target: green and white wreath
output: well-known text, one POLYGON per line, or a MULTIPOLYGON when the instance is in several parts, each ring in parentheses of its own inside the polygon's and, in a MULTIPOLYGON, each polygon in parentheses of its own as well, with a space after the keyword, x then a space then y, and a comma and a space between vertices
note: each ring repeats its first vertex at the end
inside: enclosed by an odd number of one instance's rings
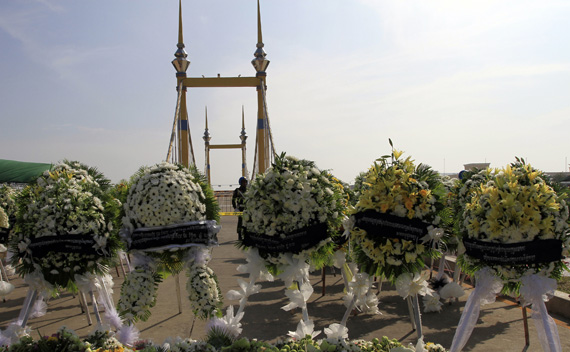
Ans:
POLYGON ((6 229, 9 228, 10 224, 9 221, 8 216, 2 207, 0 207, 0 228, 6 229))
MULTIPOLYGON (((219 208, 212 191, 205 179, 195 167, 187 168, 180 165, 163 162, 154 166, 140 169, 125 186, 129 190, 125 194, 123 225, 122 236, 133 258, 134 270, 128 274, 121 290, 121 297, 119 301, 119 312, 128 325, 132 325, 138 320, 147 320, 151 315, 150 308, 155 305, 158 283, 168 275, 176 275, 186 268, 189 281, 187 288, 193 311, 198 318, 207 319, 215 315, 223 303, 215 274, 206 266, 210 259, 209 248, 217 244, 219 208)), ((133 340, 130 336, 122 340, 133 340)))
POLYGON ((0 186, 0 208, 3 212, 5 216, 0 220, 4 225, 0 225, 0 244, 6 245, 9 241, 9 235, 15 223, 16 217, 16 211, 17 209, 15 200, 18 193, 15 189, 5 184, 0 186))
MULTIPOLYGON (((105 306, 106 313, 109 317, 115 313, 111 297, 112 280, 107 274, 109 267, 115 265, 118 251, 121 246, 118 234, 117 216, 121 203, 111 195, 110 181, 95 169, 75 161, 63 161, 44 173, 20 192, 16 200, 17 211, 13 234, 9 244, 13 255, 10 260, 16 271, 30 287, 29 295, 24 304, 20 315, 21 321, 11 324, 18 329, 8 329, 6 333, 9 339, 17 338, 18 332, 26 331, 26 327, 18 325, 28 320, 29 315, 39 316, 45 314, 47 308, 43 300, 61 288, 90 294, 94 302, 96 293, 105 306), (32 304, 33 299, 37 299, 36 303, 32 304)), ((103 323, 97 312, 96 316, 98 323, 103 323)))
POLYGON ((46 171, 36 181, 25 188, 17 198, 17 217, 14 236, 11 240, 11 248, 13 253, 12 262, 18 274, 24 277, 33 277, 38 285, 46 287, 65 287, 75 290, 76 277, 88 274, 104 275, 109 266, 116 264, 116 254, 120 247, 117 224, 114 223, 120 204, 110 193, 110 181, 95 169, 75 161, 65 161, 53 167, 53 171, 46 171))
POLYGON ((224 319, 218 319, 212 327, 230 332, 235 335, 241 331, 239 322, 243 316, 243 312, 247 299, 250 295, 259 291, 260 286, 253 283, 259 278, 273 279, 273 275, 278 275, 289 288, 286 293, 291 303, 283 307, 284 311, 301 307, 304 319, 298 325, 312 330, 313 323, 309 319, 306 303, 313 290, 308 278, 309 267, 320 268, 326 263, 330 262, 336 246, 333 239, 338 237, 344 215, 343 212, 346 206, 346 195, 330 173, 318 169, 313 161, 300 160, 282 153, 265 173, 257 176, 252 182, 245 194, 245 208, 243 214, 243 238, 238 245, 246 252, 248 264, 237 267, 240 272, 249 273, 249 283, 240 279, 240 289, 228 292, 228 299, 240 299, 240 307, 235 316, 231 305, 224 319))
MULTIPOLYGON (((320 268, 328 258, 334 246, 331 239, 337 236, 343 219, 343 213, 346 204, 345 196, 333 182, 333 177, 329 172, 319 170, 313 161, 296 159, 283 153, 277 157, 273 165, 263 174, 256 177, 245 194, 245 209, 243 213, 243 224, 246 235, 241 244, 244 249, 256 248, 272 274, 278 274, 288 265, 290 256, 303 258, 316 268, 320 268), (313 231, 304 236, 310 242, 295 246, 287 237, 295 232, 317 225, 323 225, 318 232, 318 237, 313 231), (264 246, 263 240, 267 240, 268 245, 264 246)), ((297 244, 301 243, 299 235, 296 239, 297 244)))

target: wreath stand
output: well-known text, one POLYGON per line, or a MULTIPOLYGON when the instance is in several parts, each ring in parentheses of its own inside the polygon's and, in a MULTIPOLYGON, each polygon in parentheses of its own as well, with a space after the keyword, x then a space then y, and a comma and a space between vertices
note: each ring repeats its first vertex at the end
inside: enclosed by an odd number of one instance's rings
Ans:
MULTIPOLYGON (((95 294, 96 291, 107 313, 112 314, 116 314, 112 297, 103 276, 90 274, 80 276, 76 275, 76 283, 79 289, 79 294, 80 305, 82 309, 86 313, 88 324, 92 326, 92 320, 88 311, 88 303, 85 296, 86 292, 91 300, 92 307, 98 326, 103 324, 99 310, 99 306, 95 294)), ((33 274, 33 278, 27 278, 26 282, 30 285, 27 295, 25 299, 17 321, 21 328, 25 328, 30 317, 34 305, 39 296, 46 294, 49 290, 51 285, 47 283, 41 283, 38 285, 37 276, 33 274)))
MULTIPOLYGON (((277 276, 284 281, 287 290, 285 294, 290 299, 290 303, 281 308, 286 311, 301 307, 303 317, 297 328, 297 332, 305 332, 312 334, 313 323, 309 318, 307 307, 307 302, 314 291, 309 279, 309 269, 308 258, 294 257, 294 253, 298 253, 315 247, 328 238, 328 223, 317 223, 294 231, 276 236, 268 236, 264 234, 253 233, 243 230, 243 236, 242 245, 247 248, 247 264, 238 266, 238 271, 249 274, 249 284, 238 278, 240 290, 229 290, 228 295, 229 300, 237 299, 241 302, 233 322, 237 325, 243 316, 245 307, 249 296, 260 291, 261 286, 254 283, 261 277, 269 281, 273 281, 273 275, 267 272, 265 260, 259 255, 259 250, 269 253, 282 255, 287 264, 283 265, 284 271, 277 276)), ((233 305, 228 311, 225 320, 229 321, 233 317, 233 305)), ((325 295, 325 274, 324 267, 322 272, 323 282, 322 294, 325 295)))
MULTIPOLYGON (((129 253, 134 253, 133 263, 134 267, 147 265, 150 263, 158 264, 158 260, 146 255, 157 251, 180 250, 187 250, 191 248, 201 247, 208 249, 218 244, 217 234, 221 228, 215 220, 197 220, 183 223, 157 227, 136 229, 131 233, 127 233, 124 229, 122 235, 126 240, 129 253)), ((180 282, 180 276, 178 272, 172 275, 174 280, 178 306, 178 314, 182 314, 182 304, 180 282)), ((206 253, 194 253, 193 258, 184 258, 184 262, 185 266, 193 261, 207 263, 210 252, 206 253)))
MULTIPOLYGON (((548 313, 542 297, 554 291, 556 284, 555 280, 536 274, 522 276, 521 280, 522 284, 520 297, 525 301, 522 308, 525 342, 524 352, 529 346, 529 340, 526 305, 532 305, 533 314, 532 317, 535 323, 537 329, 538 337, 544 351, 553 352, 557 352, 561 351, 559 334, 555 323, 548 313)), ((450 352, 455 352, 460 351, 467 342, 475 326, 476 321, 479 315, 481 305, 494 302, 496 295, 498 295, 503 286, 498 277, 494 276, 490 268, 486 267, 476 272, 476 285, 475 289, 471 294, 466 304, 453 340, 450 352)))

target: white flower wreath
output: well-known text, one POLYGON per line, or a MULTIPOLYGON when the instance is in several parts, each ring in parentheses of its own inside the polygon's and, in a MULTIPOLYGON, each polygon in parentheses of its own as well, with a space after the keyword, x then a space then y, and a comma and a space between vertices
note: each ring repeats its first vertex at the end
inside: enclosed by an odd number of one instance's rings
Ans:
MULTIPOLYGON (((272 251, 256 246, 255 241, 249 243, 247 238, 242 242, 242 246, 257 248, 260 254, 265 260, 269 270, 274 274, 281 270, 278 266, 284 267, 288 266, 291 254, 302 261, 308 261, 315 267, 321 267, 330 256, 333 245, 331 241, 331 236, 336 236, 342 222, 344 208, 346 204, 344 196, 332 181, 332 176, 329 172, 319 170, 312 161, 301 160, 282 154, 268 170, 254 180, 245 195, 245 209, 243 213, 243 224, 246 234, 263 235, 277 242, 285 240, 287 234, 317 224, 323 224, 328 233, 307 248, 296 248, 290 249, 284 245, 279 251, 272 251)), ((308 233, 303 239, 310 238, 312 233, 308 233)))
POLYGON ((88 273, 103 274, 109 266, 116 262, 116 253, 121 245, 113 223, 115 211, 118 205, 115 199, 109 194, 110 182, 95 170, 79 163, 66 161, 55 166, 52 171, 47 171, 32 184, 23 190, 18 199, 18 209, 16 228, 16 234, 11 241, 11 247, 14 255, 12 262, 19 274, 25 276, 35 272, 51 284, 63 287, 73 287, 76 275, 83 275, 88 273))
POLYGON ((0 228, 7 228, 10 226, 8 216, 2 207, 0 207, 0 228))
POLYGON ((228 309, 228 315, 223 319, 218 319, 215 325, 223 330, 236 332, 240 331, 240 322, 248 296, 260 290, 254 283, 258 278, 263 277, 273 279, 272 275, 277 275, 284 280, 286 287, 291 287, 294 281, 298 287, 285 293, 292 302, 281 309, 288 310, 298 307, 302 309, 303 319, 297 328, 304 332, 312 330, 313 324, 308 315, 306 303, 313 290, 308 277, 309 267, 320 268, 326 263, 331 261, 336 245, 332 238, 338 238, 347 200, 337 180, 328 172, 319 170, 312 161, 297 159, 283 154, 277 156, 273 165, 263 174, 257 176, 245 194, 245 208, 243 214, 243 238, 239 245, 246 250, 248 264, 241 266, 238 270, 249 273, 249 283, 240 282, 240 291, 231 290, 227 296, 241 300, 237 314, 233 315, 233 309, 228 309))
MULTIPOLYGON (((182 166, 164 162, 149 168, 143 168, 133 177, 125 200, 122 235, 129 248, 135 242, 134 235, 137 231, 148 230, 166 234, 166 238, 156 242, 151 247, 133 248, 135 270, 128 274, 122 289, 119 304, 120 313, 130 325, 140 319, 145 320, 150 317, 150 309, 156 302, 157 288, 163 274, 178 274, 186 266, 190 280, 187 286, 193 310, 199 318, 206 319, 212 316, 222 303, 215 275, 206 265, 209 259, 208 248, 212 244, 219 229, 215 222, 218 218, 218 206, 211 190, 196 168, 189 169, 182 166), (185 226, 206 226, 209 237, 214 237, 211 241, 199 244, 192 241, 172 242, 173 237, 168 237, 185 226), (141 286, 145 289, 141 297, 141 286)), ((144 241, 157 239, 151 235, 144 241)))

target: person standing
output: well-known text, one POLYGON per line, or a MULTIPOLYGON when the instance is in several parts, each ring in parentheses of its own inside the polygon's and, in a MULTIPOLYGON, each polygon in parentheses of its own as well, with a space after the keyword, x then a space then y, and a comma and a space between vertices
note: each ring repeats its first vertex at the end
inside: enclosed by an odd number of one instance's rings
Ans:
MULTIPOLYGON (((244 177, 241 177, 238 182, 240 186, 234 190, 232 197, 232 204, 234 211, 239 212, 243 212, 245 205, 245 199, 244 195, 247 189, 248 180, 244 177)), ((237 231, 239 240, 243 240, 242 227, 242 216, 241 213, 238 217, 237 231)))

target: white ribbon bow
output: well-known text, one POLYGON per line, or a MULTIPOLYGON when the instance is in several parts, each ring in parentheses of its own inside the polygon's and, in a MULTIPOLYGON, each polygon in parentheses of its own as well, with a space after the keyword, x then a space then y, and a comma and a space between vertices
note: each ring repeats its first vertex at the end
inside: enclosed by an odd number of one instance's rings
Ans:
POLYGON ((254 282, 259 278, 266 281, 273 281, 274 279, 272 275, 268 272, 266 268, 264 259, 260 256, 257 248, 250 248, 246 253, 246 258, 247 264, 239 265, 237 268, 238 271, 242 273, 247 273, 254 282))
POLYGON ((246 300, 250 295, 258 293, 261 289, 261 285, 253 285, 253 281, 247 282, 241 279, 237 279, 240 290, 231 290, 227 292, 226 297, 230 300, 240 300, 240 305, 242 300, 246 300))
POLYGON ((557 326, 553 319, 549 316, 544 302, 549 300, 554 294, 557 286, 556 280, 537 274, 532 275, 526 275, 521 278, 522 285, 520 291, 523 301, 523 305, 530 305, 533 312, 532 316, 542 348, 546 352, 562 352, 557 326))
POLYGON ((467 301, 454 336, 450 352, 460 352, 467 342, 473 330, 479 315, 481 305, 489 304, 495 302, 496 296, 501 290, 503 285, 500 279, 494 275, 492 269, 486 267, 475 273, 476 281, 476 286, 474 290, 470 295, 467 301))
POLYGON ((312 337, 313 338, 317 336, 322 332, 320 331, 314 331, 314 325, 313 321, 309 320, 305 321, 301 320, 297 326, 297 327, 296 331, 289 331, 287 335, 297 340, 300 340, 304 338, 308 335, 312 337))
POLYGON ((413 274, 411 273, 404 273, 399 276, 396 280, 395 285, 398 293, 401 297, 405 299, 409 296, 422 295, 422 296, 427 294, 431 291, 428 287, 428 283, 423 275, 421 275, 418 273, 413 274))
POLYGON ((328 339, 344 340, 348 339, 348 328, 342 325, 337 323, 332 323, 329 327, 324 329, 324 331, 328 339))
POLYGON ((235 338, 240 335, 243 329, 240 327, 242 326, 240 322, 244 315, 243 311, 234 316, 234 309, 232 305, 229 305, 226 311, 226 315, 222 318, 215 317, 209 321, 205 330, 209 331, 213 329, 220 329, 224 331, 235 338))
POLYGON ((285 291, 286 296, 290 299, 290 303, 282 307, 283 310, 288 311, 298 307, 302 309, 306 309, 306 303, 314 291, 314 290, 310 283, 304 282, 299 289, 292 290, 288 289, 285 291))
POLYGON ((284 258, 288 264, 283 265, 283 272, 277 276, 284 281, 286 287, 290 287, 293 283, 293 281, 303 281, 308 280, 309 274, 309 265, 305 262, 304 258, 294 257, 288 253, 284 258))

